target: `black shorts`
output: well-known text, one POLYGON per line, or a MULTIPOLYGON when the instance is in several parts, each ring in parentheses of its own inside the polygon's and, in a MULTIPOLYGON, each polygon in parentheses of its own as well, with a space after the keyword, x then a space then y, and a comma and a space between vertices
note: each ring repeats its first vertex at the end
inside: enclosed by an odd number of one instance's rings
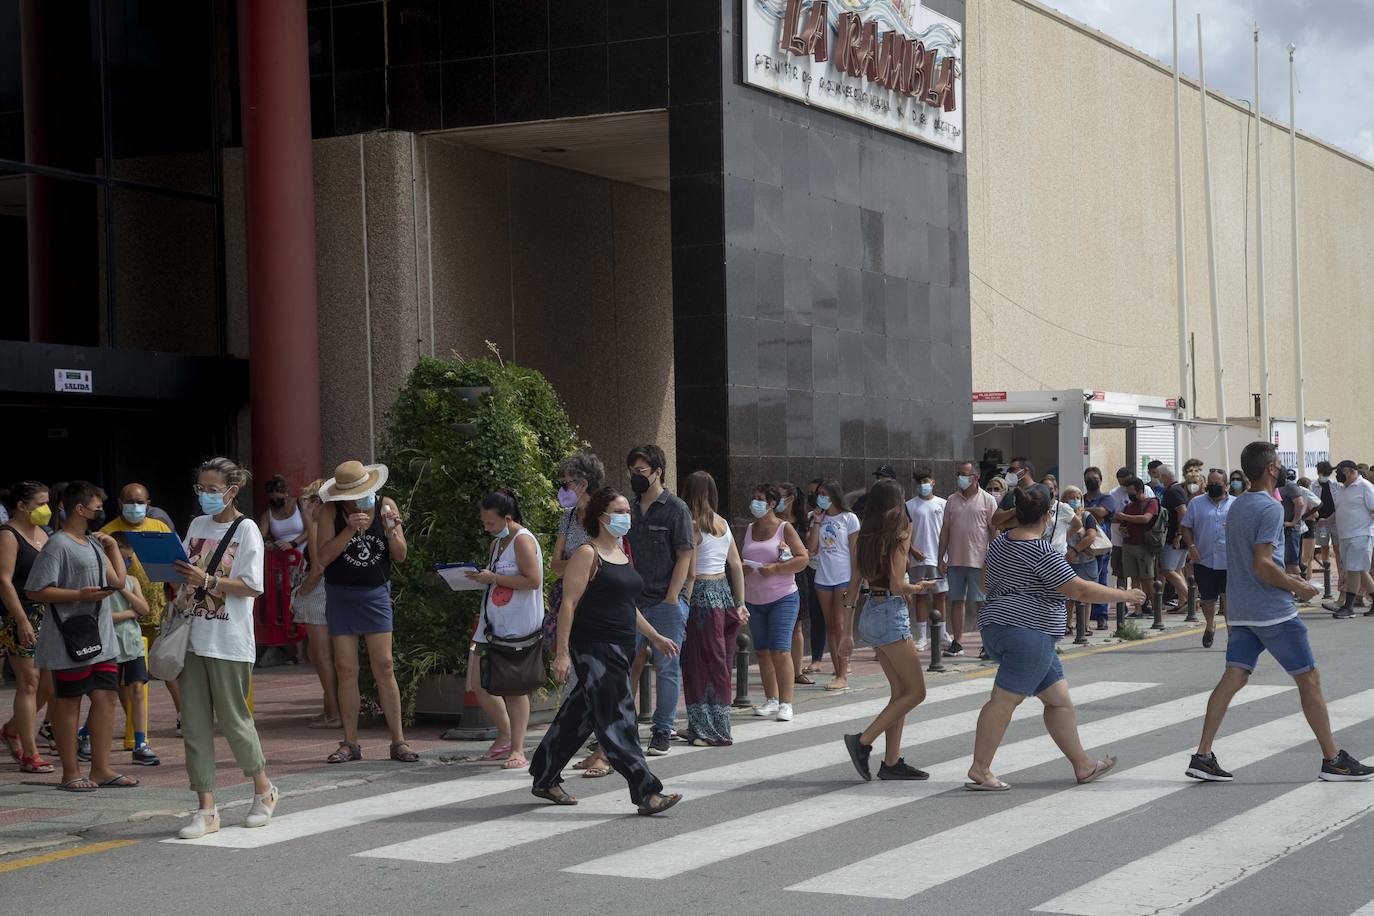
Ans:
POLYGON ((117 692, 119 684, 119 675, 118 666, 114 661, 96 663, 87 667, 52 671, 56 698, 68 699, 89 696, 93 691, 102 690, 117 692))
POLYGON ((1199 563, 1194 563, 1193 570, 1200 601, 1208 603, 1216 602, 1219 595, 1226 594, 1227 570, 1216 570, 1205 566, 1199 563))
POLYGON ((147 683, 149 679, 145 658, 139 657, 132 660, 118 663, 119 682, 120 686, 127 686, 140 683, 147 683))

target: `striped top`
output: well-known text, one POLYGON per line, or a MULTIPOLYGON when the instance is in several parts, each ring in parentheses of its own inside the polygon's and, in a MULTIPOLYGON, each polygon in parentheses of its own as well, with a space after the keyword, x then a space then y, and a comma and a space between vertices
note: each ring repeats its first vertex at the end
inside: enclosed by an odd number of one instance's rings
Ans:
POLYGON ((1057 639, 1065 634, 1065 599, 1057 587, 1077 577, 1061 550, 1057 550, 1047 539, 1013 540, 1003 533, 993 541, 987 553, 984 590, 987 596, 978 616, 979 627, 995 624, 1040 630, 1057 639))

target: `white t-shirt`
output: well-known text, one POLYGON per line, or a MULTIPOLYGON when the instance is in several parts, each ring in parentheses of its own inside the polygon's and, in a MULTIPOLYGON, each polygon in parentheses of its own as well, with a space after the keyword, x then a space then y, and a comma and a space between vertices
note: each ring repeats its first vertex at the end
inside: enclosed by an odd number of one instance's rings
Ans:
MULTIPOLYGON (((487 643, 486 628, 489 619, 495 636, 509 638, 524 637, 541 628, 544 618, 544 604, 542 586, 531 589, 513 589, 503 586, 493 586, 487 590, 481 615, 473 637, 474 642, 487 643)), ((496 559, 491 569, 499 576, 521 576, 514 544, 522 537, 528 537, 533 545, 536 553, 536 569, 543 570, 542 552, 538 540, 528 529, 522 528, 515 535, 496 559)))
POLYGON ((1049 540, 1054 551, 1062 555, 1066 553, 1068 533, 1074 518, 1074 510, 1063 502, 1056 500, 1052 508, 1049 519, 1045 527, 1043 536, 1049 540))
POLYGON ((844 512, 837 515, 826 515, 820 523, 820 530, 818 539, 820 563, 816 576, 816 584, 826 586, 840 585, 849 582, 851 564, 849 544, 849 536, 858 532, 860 525, 858 517, 853 512, 844 512))
MULTIPOLYGON (((906 503, 906 508, 912 524, 911 541, 911 548, 923 554, 925 559, 919 565, 935 566, 939 564, 938 552, 939 536, 945 512, 946 498, 934 496, 929 499, 913 498, 906 503)), ((911 563, 916 564, 916 558, 910 557, 911 563)))
MULTIPOLYGON (((254 635, 254 597, 207 595, 202 607, 192 616, 190 641, 192 650, 199 656, 239 662, 253 663, 256 659, 256 645, 254 635)), ((257 523, 246 517, 238 527, 217 571, 211 569, 209 574, 239 580, 260 593, 264 588, 264 542, 257 523)), ((231 523, 216 522, 213 517, 203 515, 190 522, 183 544, 194 565, 203 568, 208 563, 231 523)))
POLYGON ((1335 516, 1338 537, 1342 539, 1369 536, 1374 533, 1374 485, 1358 475, 1353 483, 1345 486, 1338 485, 1331 487, 1336 509, 1335 516))
MULTIPOLYGON (((1108 495, 1112 501, 1111 510, 1115 513, 1123 510, 1129 501, 1126 488, 1121 485, 1110 491, 1108 495)), ((1123 547, 1123 523, 1112 519, 1110 539, 1113 547, 1123 547)))

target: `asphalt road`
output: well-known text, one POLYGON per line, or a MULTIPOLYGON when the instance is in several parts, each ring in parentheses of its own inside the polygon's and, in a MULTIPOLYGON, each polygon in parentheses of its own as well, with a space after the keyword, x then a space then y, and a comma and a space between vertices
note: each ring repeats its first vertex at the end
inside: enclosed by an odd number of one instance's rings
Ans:
MULTIPOLYGON (((1369 870, 1374 783, 1317 783, 1320 761, 1288 677, 1267 657, 1227 720, 1217 752, 1238 777, 1231 785, 1198 784, 1182 776, 1200 726, 1205 697, 1222 670, 1225 633, 1209 652, 1191 636, 1132 645, 1067 661, 1086 745, 1121 756, 1120 769, 1094 786, 1076 787, 1032 708, 1012 725, 995 766, 1015 788, 1000 795, 962 791, 976 713, 991 683, 986 677, 942 682, 909 720, 904 757, 933 773, 930 783, 860 783, 844 754, 840 735, 871 714, 872 691, 808 704, 792 723, 740 723, 732 749, 675 749, 650 765, 685 801, 664 818, 637 818, 620 779, 568 780, 582 805, 553 811, 531 797, 523 777, 469 764, 408 771, 366 785, 284 798, 273 825, 259 831, 239 828, 244 808, 235 808, 212 843, 163 842, 180 823, 166 817, 101 829, 86 838, 94 844, 133 839, 131 844, 0 872, 4 912, 281 913, 402 913, 409 912, 774 914, 805 912, 987 914, 1051 912, 1133 916, 1148 914, 1353 914, 1374 900, 1374 879, 1369 870)), ((1340 742, 1354 754, 1374 757, 1374 685, 1369 682, 1374 619, 1335 622, 1324 615, 1308 618, 1340 742)))

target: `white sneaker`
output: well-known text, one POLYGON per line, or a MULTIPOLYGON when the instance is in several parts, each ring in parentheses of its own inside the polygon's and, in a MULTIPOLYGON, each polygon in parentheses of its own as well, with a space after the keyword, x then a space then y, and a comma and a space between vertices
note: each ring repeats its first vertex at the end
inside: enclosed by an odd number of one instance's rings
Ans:
POLYGON ((243 823, 243 827, 254 828, 266 826, 272 817, 279 798, 279 793, 276 785, 271 785, 267 794, 255 794, 251 808, 243 823))
POLYGON ((916 641, 915 647, 918 652, 924 652, 928 650, 930 645, 929 639, 924 638, 916 641))
POLYGON ((764 704, 754 708, 754 714, 759 717, 775 717, 779 710, 779 703, 777 699, 773 698, 768 698, 764 704))
POLYGON ((178 835, 179 839, 197 839, 220 830, 220 820, 217 808, 209 810, 199 810, 194 814, 190 823, 179 831, 178 835))
POLYGON ((777 708, 776 717, 776 721, 788 722, 793 720, 793 706, 789 703, 780 703, 777 708))

